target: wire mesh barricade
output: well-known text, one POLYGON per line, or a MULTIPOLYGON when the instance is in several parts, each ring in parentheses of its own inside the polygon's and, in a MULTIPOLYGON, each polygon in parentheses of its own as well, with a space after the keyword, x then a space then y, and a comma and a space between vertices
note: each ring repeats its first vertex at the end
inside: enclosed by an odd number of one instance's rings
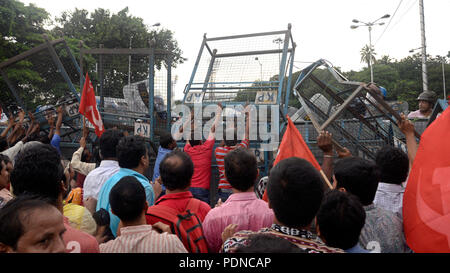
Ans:
POLYGON ((378 149, 385 145, 397 146, 406 150, 405 139, 397 125, 398 113, 392 109, 374 89, 363 83, 349 81, 324 60, 319 60, 303 70, 300 75, 294 88, 294 92, 302 106, 295 114, 296 119, 311 121, 316 131, 326 130, 332 133, 334 144, 339 148, 347 147, 353 155, 373 159, 378 149))
POLYGON ((167 51, 148 48, 126 49, 109 49, 100 47, 96 49, 81 49, 82 55, 89 56, 90 60, 83 67, 83 71, 88 73, 95 89, 97 102, 106 128, 116 127, 129 132, 141 135, 152 140, 157 140, 161 132, 170 130, 171 121, 171 105, 173 105, 173 81, 171 72, 172 60, 172 54, 167 51))
POLYGON ((56 116, 56 110, 59 106, 63 106, 64 116, 61 131, 61 137, 64 141, 72 138, 73 134, 79 131, 78 121, 79 89, 76 84, 80 81, 79 67, 72 53, 64 39, 50 40, 48 36, 43 35, 43 43, 2 62, 0 65, 2 91, 0 97, 3 110, 11 114, 16 115, 20 108, 27 112, 33 113, 36 121, 39 122, 41 131, 48 132, 49 126, 46 118, 50 115, 56 116))

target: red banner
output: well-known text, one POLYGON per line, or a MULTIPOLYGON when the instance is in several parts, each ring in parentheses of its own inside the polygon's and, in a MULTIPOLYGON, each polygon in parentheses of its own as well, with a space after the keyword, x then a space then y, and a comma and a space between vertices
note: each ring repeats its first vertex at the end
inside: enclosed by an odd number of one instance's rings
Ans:
POLYGON ((420 143, 411 169, 403 200, 403 216, 405 236, 408 245, 414 252, 423 253, 437 253, 450 253, 450 106, 425 130, 421 137, 420 143))
MULTIPOLYGON (((308 161, 319 171, 321 170, 321 167, 314 156, 302 137, 299 131, 289 117, 287 115, 288 124, 282 140, 279 147, 278 153, 274 162, 273 167, 280 161, 287 158, 292 157, 297 157, 302 158, 308 161)), ((265 191, 263 196, 263 200, 268 201, 267 196, 267 191, 265 191)))
POLYGON ((86 72, 86 77, 85 82, 82 93, 79 110, 79 113, 86 117, 90 123, 94 126, 96 135, 100 137, 105 130, 102 121, 97 105, 95 96, 95 92, 91 82, 87 73, 86 72))

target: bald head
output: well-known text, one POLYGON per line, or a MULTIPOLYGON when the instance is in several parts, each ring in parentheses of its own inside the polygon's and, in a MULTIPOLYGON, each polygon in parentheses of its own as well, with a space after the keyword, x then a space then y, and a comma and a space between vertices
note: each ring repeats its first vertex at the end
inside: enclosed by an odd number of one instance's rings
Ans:
POLYGON ((189 187, 194 170, 193 162, 190 157, 186 153, 179 151, 173 151, 165 156, 163 160, 160 164, 160 174, 163 185, 169 190, 181 190, 189 187))

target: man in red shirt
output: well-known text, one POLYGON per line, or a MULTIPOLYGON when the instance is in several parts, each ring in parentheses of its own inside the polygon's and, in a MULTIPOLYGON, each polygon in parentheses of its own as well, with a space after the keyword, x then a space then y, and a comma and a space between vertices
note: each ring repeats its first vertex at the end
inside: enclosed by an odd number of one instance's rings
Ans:
MULTIPOLYGON (((189 202, 193 199, 199 202, 198 210, 193 212, 199 217, 200 221, 203 221, 206 215, 211 209, 209 205, 202 201, 195 199, 189 190, 191 183, 191 179, 194 172, 194 168, 193 163, 189 156, 185 152, 177 151, 173 151, 164 158, 160 165, 160 177, 158 178, 162 184, 166 187, 166 194, 156 201, 154 206, 160 205, 167 206, 176 210, 181 214, 184 213, 189 202)), ((146 214, 147 223, 151 225, 161 221, 160 219, 146 214)), ((162 221, 165 224, 171 225, 171 223, 167 221, 162 221)))
POLYGON ((212 151, 215 143, 215 130, 219 121, 220 121, 222 114, 222 104, 219 102, 214 124, 211 127, 207 140, 204 142, 201 140, 195 140, 194 135, 194 131, 191 132, 191 139, 187 141, 184 150, 191 158, 194 166, 194 172, 191 181, 191 186, 189 190, 195 198, 199 199, 209 204, 210 202, 209 194, 211 174, 212 151))
POLYGON ((225 130, 225 138, 224 136, 223 146, 217 147, 215 151, 216 164, 217 164, 219 172, 219 185, 218 198, 220 198, 222 202, 225 202, 232 193, 231 186, 227 180, 225 174, 225 170, 224 159, 228 152, 240 147, 243 148, 249 148, 249 126, 250 124, 249 111, 246 111, 245 113, 246 119, 245 124, 245 135, 243 140, 238 145, 238 139, 237 132, 236 128, 229 128, 225 130), (226 138, 230 135, 234 136, 231 140, 226 138))

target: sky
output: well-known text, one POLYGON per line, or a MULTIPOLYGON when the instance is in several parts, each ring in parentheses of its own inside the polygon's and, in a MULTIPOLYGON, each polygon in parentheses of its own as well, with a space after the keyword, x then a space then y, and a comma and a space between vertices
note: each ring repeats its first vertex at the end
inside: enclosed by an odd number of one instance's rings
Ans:
MULTIPOLYGON (((351 28, 353 18, 365 22, 372 22, 386 14, 391 14, 390 18, 381 20, 386 24, 374 26, 372 30, 372 43, 378 58, 386 54, 398 60, 413 54, 409 50, 421 47, 419 0, 342 0, 316 0, 312 1, 300 0, 229 0, 225 1, 211 0, 165 0, 157 1, 129 0, 125 1, 111 0, 64 0, 20 0, 26 4, 32 3, 47 10, 53 19, 65 11, 71 11, 77 8, 92 11, 98 8, 109 9, 113 14, 128 6, 130 15, 143 18, 145 24, 149 26, 160 22, 159 28, 165 28, 174 32, 174 36, 183 52, 182 56, 188 59, 185 63, 180 65, 172 74, 179 76, 175 89, 175 99, 181 99, 183 95, 182 91, 190 78, 204 34, 209 38, 272 31, 286 30, 289 22, 292 26, 292 36, 297 46, 295 55, 294 72, 302 69, 312 62, 324 58, 343 71, 360 70, 366 65, 360 61, 360 49, 369 42, 368 27, 351 28)), ((450 0, 424 0, 426 54, 446 56, 450 50, 450 17, 447 13, 450 9, 450 0)))

